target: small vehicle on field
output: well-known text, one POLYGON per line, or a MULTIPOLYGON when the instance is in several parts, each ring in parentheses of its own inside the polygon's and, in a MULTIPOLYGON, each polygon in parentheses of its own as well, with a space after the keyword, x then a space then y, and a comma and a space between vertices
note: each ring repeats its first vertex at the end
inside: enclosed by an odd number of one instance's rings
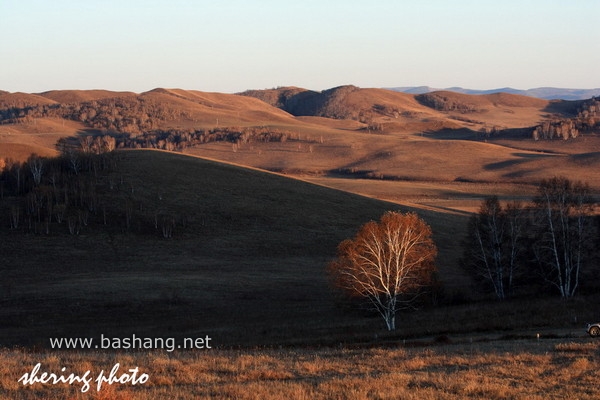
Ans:
POLYGON ((587 332, 590 336, 595 337, 600 336, 600 322, 598 322, 594 323, 588 324, 587 328, 587 332))

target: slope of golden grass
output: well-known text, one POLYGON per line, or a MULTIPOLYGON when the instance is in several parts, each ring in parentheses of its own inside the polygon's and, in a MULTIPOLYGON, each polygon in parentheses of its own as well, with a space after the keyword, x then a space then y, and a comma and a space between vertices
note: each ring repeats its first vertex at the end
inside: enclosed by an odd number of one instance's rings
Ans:
POLYGON ((546 108, 550 103, 550 101, 545 100, 533 97, 526 96, 507 93, 500 92, 498 93, 483 95, 486 99, 496 106, 517 107, 526 107, 528 108, 533 107, 541 109, 546 108))
POLYGON ((187 111, 189 115, 185 119, 168 123, 169 127, 192 127, 201 129, 228 126, 258 126, 276 123, 297 124, 296 120, 289 114, 254 98, 229 94, 192 91, 177 89, 155 89, 149 92, 141 93, 141 97, 165 104, 175 109, 187 111))
POLYGON ((136 96, 136 93, 131 92, 100 90, 54 90, 41 93, 38 95, 50 99, 58 103, 75 103, 84 102, 109 98, 119 98, 136 96))
MULTIPOLYGON (((22 162, 31 156, 31 154, 36 154, 43 157, 51 157, 56 156, 58 152, 44 145, 36 145, 31 142, 27 144, 25 143, 17 143, 5 142, 0 145, 0 166, 4 166, 4 160, 9 159, 22 162)), ((0 133, 0 138, 3 136, 0 133)))
POLYGON ((597 362, 600 344, 590 339, 537 339, 531 338, 514 341, 476 342, 468 344, 432 345, 421 348, 402 347, 362 349, 339 349, 223 350, 201 350, 194 352, 143 352, 128 354, 111 352, 42 352, 29 354, 16 350, 0 350, 0 394, 7 398, 19 399, 60 398, 80 399, 87 398, 119 400, 154 399, 323 399, 483 399, 487 400, 512 399, 538 400, 568 398, 584 400, 597 398, 597 383, 600 378, 597 362), (88 370, 93 381, 103 369, 106 375, 119 362, 119 375, 131 368, 139 368, 138 377, 145 372, 149 380, 143 384, 105 384, 98 392, 94 381, 86 393, 81 392, 84 383, 24 385, 17 380, 30 372, 37 363, 41 364, 40 371, 69 374, 83 376, 88 370))
POLYGON ((19 92, 12 93, 4 92, 0 94, 0 108, 22 108, 30 106, 41 105, 56 104, 56 101, 39 95, 34 94, 30 94, 19 92))
POLYGON ((425 115, 437 115, 438 113, 422 105, 416 100, 414 95, 382 89, 370 88, 365 88, 354 91, 348 94, 345 99, 347 107, 355 109, 369 109, 376 105, 380 105, 386 107, 395 108, 401 112, 407 112, 422 113, 425 115))
POLYGON ((35 153, 42 156, 53 156, 57 154, 56 144, 59 139, 76 135, 86 130, 85 126, 78 122, 51 118, 39 118, 26 123, 5 125, 0 125, 0 159, 11 158, 14 160, 23 161, 28 158, 31 153, 35 153))
POLYGON ((451 103, 458 105, 473 105, 476 109, 488 109, 492 107, 511 107, 520 108, 524 107, 528 108, 532 107, 540 109, 547 107, 550 102, 547 100, 526 96, 507 93, 499 93, 480 95, 473 95, 447 91, 434 91, 425 95, 442 97, 451 103))
MULTIPOLYGON (((539 151, 533 147, 529 150, 509 147, 509 143, 500 144, 463 140, 439 140, 403 135, 376 135, 357 132, 337 132, 329 130, 321 134, 302 136, 310 140, 302 142, 272 143, 252 143, 232 149, 231 144, 213 143, 186 149, 186 153, 199 155, 264 169, 298 175, 304 174, 415 181, 436 181, 440 182, 467 181, 483 183, 505 182, 534 184, 545 178, 549 178, 557 174, 562 174, 586 181, 596 188, 600 188, 600 178, 586 164, 594 164, 595 152, 575 153, 570 155, 539 151)), ((577 140, 570 143, 558 143, 565 149, 577 145, 577 140)))
POLYGON ((445 117, 453 120, 461 126, 477 131, 494 128, 501 129, 522 128, 536 125, 541 121, 548 118, 548 112, 549 101, 530 97, 505 93, 498 93, 486 95, 470 95, 445 91, 439 91, 415 96, 425 104, 434 103, 441 108, 447 107, 447 110, 442 111, 445 117))

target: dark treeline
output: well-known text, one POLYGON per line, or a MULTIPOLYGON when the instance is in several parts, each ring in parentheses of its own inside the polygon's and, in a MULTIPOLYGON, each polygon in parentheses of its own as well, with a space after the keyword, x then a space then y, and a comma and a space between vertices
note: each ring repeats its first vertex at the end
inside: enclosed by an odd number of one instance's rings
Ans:
POLYGON ((427 93, 416 95, 415 98, 421 104, 439 111, 457 111, 463 113, 472 113, 482 111, 481 107, 475 104, 470 104, 463 101, 454 99, 441 93, 432 92, 434 93, 427 93))
POLYGON ((284 143, 288 141, 300 141, 312 143, 322 142, 322 137, 318 140, 307 137, 301 139, 299 134, 281 130, 277 130, 265 127, 249 127, 245 128, 228 127, 205 130, 193 129, 180 129, 154 130, 135 135, 124 133, 111 134, 111 133, 91 135, 84 135, 77 138, 64 138, 59 141, 57 146, 64 153, 64 149, 75 148, 84 153, 100 154, 107 151, 111 151, 117 148, 131 148, 135 149, 146 148, 159 149, 171 151, 181 151, 187 148, 213 142, 227 142, 237 146, 250 143, 261 142, 275 142, 284 143))
POLYGON ((136 136, 128 135, 121 135, 116 137, 117 145, 118 148, 154 148, 175 151, 180 151, 186 148, 213 142, 227 142, 238 145, 256 142, 279 142, 283 143, 289 140, 300 140, 299 135, 286 131, 273 129, 265 127, 249 127, 245 128, 227 127, 225 128, 216 128, 207 130, 197 129, 182 129, 154 130, 146 132, 136 136))
POLYGON ((481 284, 480 288, 486 288, 499 299, 505 299, 516 295, 529 296, 550 291, 557 293, 564 298, 573 297, 579 289, 597 290, 600 270, 597 266, 598 258, 598 230, 600 221, 593 211, 597 201, 591 197, 588 185, 581 182, 574 182, 562 176, 541 181, 537 194, 531 203, 510 202, 503 205, 496 196, 485 199, 478 213, 471 218, 468 229, 468 236, 464 244, 463 264, 481 284))
MULTIPOLYGON (((165 238, 172 237, 175 229, 186 226, 189 218, 171 210, 162 209, 154 204, 146 204, 136 196, 136 188, 124 179, 119 170, 119 153, 107 151, 94 152, 65 147, 63 154, 57 157, 43 158, 33 154, 23 163, 9 159, 0 160, 0 230, 9 230, 15 233, 31 233, 41 235, 61 234, 78 235, 87 230, 101 228, 108 232, 128 232, 149 233, 165 238)), ((103 140, 92 142, 92 146, 103 140)))

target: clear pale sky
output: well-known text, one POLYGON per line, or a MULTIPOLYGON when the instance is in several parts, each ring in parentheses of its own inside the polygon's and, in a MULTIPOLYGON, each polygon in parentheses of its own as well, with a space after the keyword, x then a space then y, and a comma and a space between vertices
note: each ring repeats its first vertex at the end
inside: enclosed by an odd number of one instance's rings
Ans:
POLYGON ((0 0, 0 90, 38 92, 54 89, 104 89, 140 92, 157 87, 178 88, 232 93, 250 89, 292 86, 321 90, 345 84, 367 87, 382 87, 427 85, 438 88, 460 86, 475 89, 489 89, 509 86, 520 89, 547 86, 570 88, 600 88, 600 0, 412 0, 299 0, 295 1, 257 0, 192 1, 184 0, 0 0))

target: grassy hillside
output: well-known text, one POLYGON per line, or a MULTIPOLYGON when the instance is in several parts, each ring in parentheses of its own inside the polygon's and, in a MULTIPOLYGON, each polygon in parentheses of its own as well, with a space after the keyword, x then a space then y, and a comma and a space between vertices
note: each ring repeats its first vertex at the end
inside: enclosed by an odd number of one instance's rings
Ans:
POLYGON ((169 153, 153 151, 122 152, 119 171, 112 178, 118 187, 108 194, 116 208, 130 198, 135 207, 130 230, 102 225, 100 216, 91 216, 90 226, 82 228, 80 235, 69 235, 66 225, 52 229, 50 236, 3 229, 0 251, 3 255, 0 317, 4 322, 0 330, 0 344, 19 343, 47 345, 46 338, 51 335, 77 336, 133 333, 149 336, 212 334, 223 344, 242 345, 303 337, 319 337, 327 327, 343 325, 353 319, 348 315, 341 315, 327 284, 324 268, 340 241, 354 234, 359 225, 397 206, 265 173, 169 153), (171 212, 179 218, 171 239, 164 239, 137 215, 151 209, 171 212))
POLYGON ((105 90, 53 90, 41 93, 39 95, 45 98, 50 99, 58 103, 75 103, 119 97, 132 97, 136 94, 132 92, 117 92, 105 90))
POLYGON ((473 188, 456 185, 443 188, 437 185, 389 186, 390 182, 337 180, 336 186, 349 191, 344 182, 357 186, 352 188, 408 205, 403 206, 335 190, 270 173, 166 152, 142 150, 117 152, 119 168, 99 177, 98 187, 104 188, 97 203, 109 205, 109 223, 104 225, 101 207, 89 214, 89 223, 73 236, 65 223, 53 225, 48 234, 22 226, 15 230, 8 230, 10 209, 0 209, 0 252, 3 256, 0 292, 0 345, 48 345, 47 337, 97 337, 101 334, 119 338, 133 334, 146 337, 213 337, 217 346, 241 346, 287 344, 326 344, 372 340, 375 334, 386 340, 426 335, 540 327, 571 327, 594 317, 584 299, 569 303, 542 299, 527 303, 467 304, 450 308, 454 302, 474 298, 470 282, 458 264, 467 215, 459 210, 461 201, 450 206, 434 201, 441 196, 463 192, 463 200, 500 191, 510 198, 522 190, 510 185, 473 188), (336 246, 344 239, 353 236, 361 224, 380 217, 385 210, 416 210, 432 227, 439 254, 437 263, 442 289, 435 297, 445 307, 401 315, 398 332, 387 334, 379 316, 347 308, 330 290, 324 266, 335 256, 336 246), (154 225, 154 215, 172 215, 175 222, 172 238, 165 239, 154 225), (432 197, 426 207, 410 208, 412 196, 432 197), (127 208, 132 218, 125 225, 127 208))

